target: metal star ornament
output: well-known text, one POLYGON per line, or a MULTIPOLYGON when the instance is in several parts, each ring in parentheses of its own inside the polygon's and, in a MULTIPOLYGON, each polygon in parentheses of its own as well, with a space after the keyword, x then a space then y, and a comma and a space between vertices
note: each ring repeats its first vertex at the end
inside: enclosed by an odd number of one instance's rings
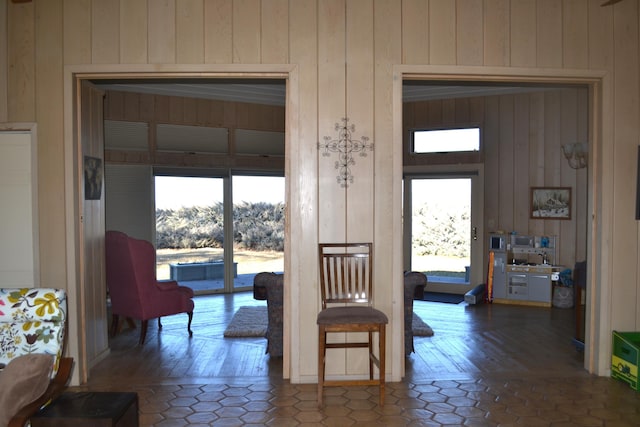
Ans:
POLYGON ((338 169, 339 173, 336 178, 339 185, 344 188, 348 187, 354 180, 350 167, 356 164, 352 154, 357 153, 362 157, 367 157, 367 151, 373 151, 374 145, 370 143, 368 137, 363 136, 358 139, 354 139, 353 134, 355 131, 355 124, 349 124, 349 118, 343 117, 341 123, 335 123, 335 129, 338 133, 337 139, 327 135, 322 139, 325 141, 318 144, 318 148, 324 150, 323 157, 328 157, 333 153, 338 153, 338 159, 335 163, 335 169, 338 169))

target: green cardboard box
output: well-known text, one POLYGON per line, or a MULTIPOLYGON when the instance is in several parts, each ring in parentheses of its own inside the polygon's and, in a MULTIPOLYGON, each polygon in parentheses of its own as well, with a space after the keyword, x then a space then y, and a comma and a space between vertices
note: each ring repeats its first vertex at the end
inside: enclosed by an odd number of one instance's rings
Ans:
POLYGON ((638 370, 640 363, 640 332, 623 332, 613 331, 612 363, 611 374, 612 377, 628 383, 635 391, 640 391, 640 385, 638 381, 638 370))

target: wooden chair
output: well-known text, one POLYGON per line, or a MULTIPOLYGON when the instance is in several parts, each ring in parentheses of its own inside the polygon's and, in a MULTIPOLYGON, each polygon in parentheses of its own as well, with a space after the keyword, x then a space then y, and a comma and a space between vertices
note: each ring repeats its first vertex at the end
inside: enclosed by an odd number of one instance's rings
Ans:
POLYGON ((384 405, 385 375, 385 330, 388 319, 384 313, 372 307, 372 276, 373 252, 371 243, 319 244, 320 285, 321 289, 322 309, 316 318, 319 330, 318 367, 318 405, 322 407, 323 397, 324 386, 373 385, 379 386, 379 404, 384 405), (369 379, 325 380, 326 350, 336 348, 367 348, 369 355, 369 379), (347 338, 342 342, 327 342, 327 333, 349 333, 352 332, 367 332, 368 341, 351 341, 347 338), (373 354, 373 332, 379 335, 378 358, 373 354), (379 369, 378 379, 374 379, 373 367, 374 363, 379 369))

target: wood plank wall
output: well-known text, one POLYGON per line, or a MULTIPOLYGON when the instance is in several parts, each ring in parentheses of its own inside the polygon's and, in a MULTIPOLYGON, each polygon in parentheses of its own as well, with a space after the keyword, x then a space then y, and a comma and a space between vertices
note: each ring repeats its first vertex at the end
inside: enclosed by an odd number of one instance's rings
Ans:
POLYGON ((158 123, 191 126, 204 126, 229 129, 231 148, 235 129, 281 132, 285 132, 285 107, 225 101, 114 91, 106 91, 105 102, 105 120, 144 122, 149 124, 150 138, 148 151, 109 150, 105 151, 105 161, 112 163, 130 163, 172 167, 191 167, 204 168, 208 167, 267 170, 284 173, 284 159, 279 157, 233 155, 233 151, 229 156, 181 153, 156 152, 153 130, 158 123))
MULTIPOLYGON (((0 0, 0 33, 8 36, 0 41, 0 122, 38 122, 40 250, 41 271, 48 284, 74 287, 76 247, 73 238, 69 194, 65 194, 65 154, 73 149, 64 145, 73 136, 65 134, 65 127, 72 129, 73 112, 64 110, 65 67, 88 65, 125 70, 135 64, 146 65, 151 72, 173 64, 176 71, 228 70, 235 65, 292 64, 299 96, 290 100, 292 122, 288 125, 296 139, 288 143, 290 209, 301 216, 290 224, 292 239, 289 280, 294 284, 316 272, 314 246, 319 239, 368 238, 379 242, 376 256, 393 261, 379 268, 381 307, 393 311, 393 281, 402 270, 399 214, 401 154, 393 139, 394 131, 393 70, 396 65, 415 65, 428 74, 431 66, 450 66, 451 73, 471 64, 478 74, 501 66, 519 76, 548 72, 572 75, 583 70, 603 77, 602 91, 593 92, 597 102, 593 157, 587 181, 593 208, 586 215, 595 222, 590 305, 588 364, 590 371, 607 374, 611 329, 640 329, 640 230, 634 216, 636 189, 631 183, 637 172, 636 154, 640 136, 640 77, 639 2, 627 0, 602 8, 602 0, 301 0, 34 0, 23 4, 0 0), (345 204, 345 190, 336 186, 334 170, 318 156, 317 144, 343 116, 350 116, 361 134, 370 137, 377 147, 370 159, 358 159, 356 186, 345 204), (371 212, 364 221, 348 212, 371 212)), ((569 138, 562 118, 552 115, 548 107, 557 102, 571 104, 571 93, 542 96, 486 99, 487 128, 502 141, 528 125, 532 140, 552 132, 559 141, 528 145, 529 159, 514 157, 524 146, 518 144, 490 149, 484 155, 497 155, 502 166, 497 177, 501 193, 514 195, 514 202, 487 194, 487 204, 498 212, 500 222, 513 222, 513 228, 529 226, 522 182, 501 177, 528 165, 529 184, 550 182, 573 185, 575 179, 561 170, 562 158, 547 148, 569 138)), ((290 289, 293 319, 291 379, 312 381, 316 369, 313 356, 314 342, 303 332, 313 327, 317 301, 298 288, 290 289)), ((399 378, 403 356, 390 348, 392 377, 399 378)), ((399 323, 392 320, 391 348, 401 348, 399 323)), ((564 235, 565 230, 547 221, 545 227, 564 235)), ((73 336, 69 351, 77 355, 79 342, 73 336)))
POLYGON ((571 268, 578 261, 584 260, 587 254, 586 242, 587 226, 587 169, 573 170, 563 156, 561 146, 566 143, 588 142, 588 89, 576 89, 548 90, 529 94, 466 98, 444 101, 411 102, 403 104, 404 164, 414 172, 422 168, 427 171, 430 164, 447 162, 429 157, 421 161, 415 156, 409 156, 409 130, 480 126, 482 134, 482 158, 474 159, 472 155, 454 159, 468 163, 483 162, 485 171, 484 190, 485 199, 484 206, 485 230, 489 232, 497 230, 516 231, 520 234, 547 235, 558 236, 560 249, 558 262, 571 268), (572 187, 571 220, 538 220, 530 218, 530 186, 572 187))

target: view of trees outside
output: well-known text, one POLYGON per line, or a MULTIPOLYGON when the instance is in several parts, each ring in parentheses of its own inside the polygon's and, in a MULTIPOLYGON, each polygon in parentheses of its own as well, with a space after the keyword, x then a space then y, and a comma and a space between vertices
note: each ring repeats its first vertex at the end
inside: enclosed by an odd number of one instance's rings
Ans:
MULTIPOLYGON (((224 229, 223 178, 172 177, 156 176, 156 227, 157 277, 162 280, 171 278, 169 264, 223 261, 224 229)), ((284 267, 284 177, 255 177, 233 176, 233 246, 238 275, 257 273, 261 271, 282 271, 284 267)))
POLYGON ((234 282, 234 288, 241 288, 248 285, 252 286, 254 282, 246 283, 240 275, 254 275, 260 272, 284 272, 285 187, 285 177, 245 176, 233 176, 233 219, 234 241, 234 261, 237 265, 238 277, 234 282))
POLYGON ((432 178, 430 179, 412 179, 412 270, 424 271, 429 276, 444 276, 465 277, 465 267, 470 266, 470 248, 471 212, 470 208, 471 194, 471 178, 442 179, 432 178))

